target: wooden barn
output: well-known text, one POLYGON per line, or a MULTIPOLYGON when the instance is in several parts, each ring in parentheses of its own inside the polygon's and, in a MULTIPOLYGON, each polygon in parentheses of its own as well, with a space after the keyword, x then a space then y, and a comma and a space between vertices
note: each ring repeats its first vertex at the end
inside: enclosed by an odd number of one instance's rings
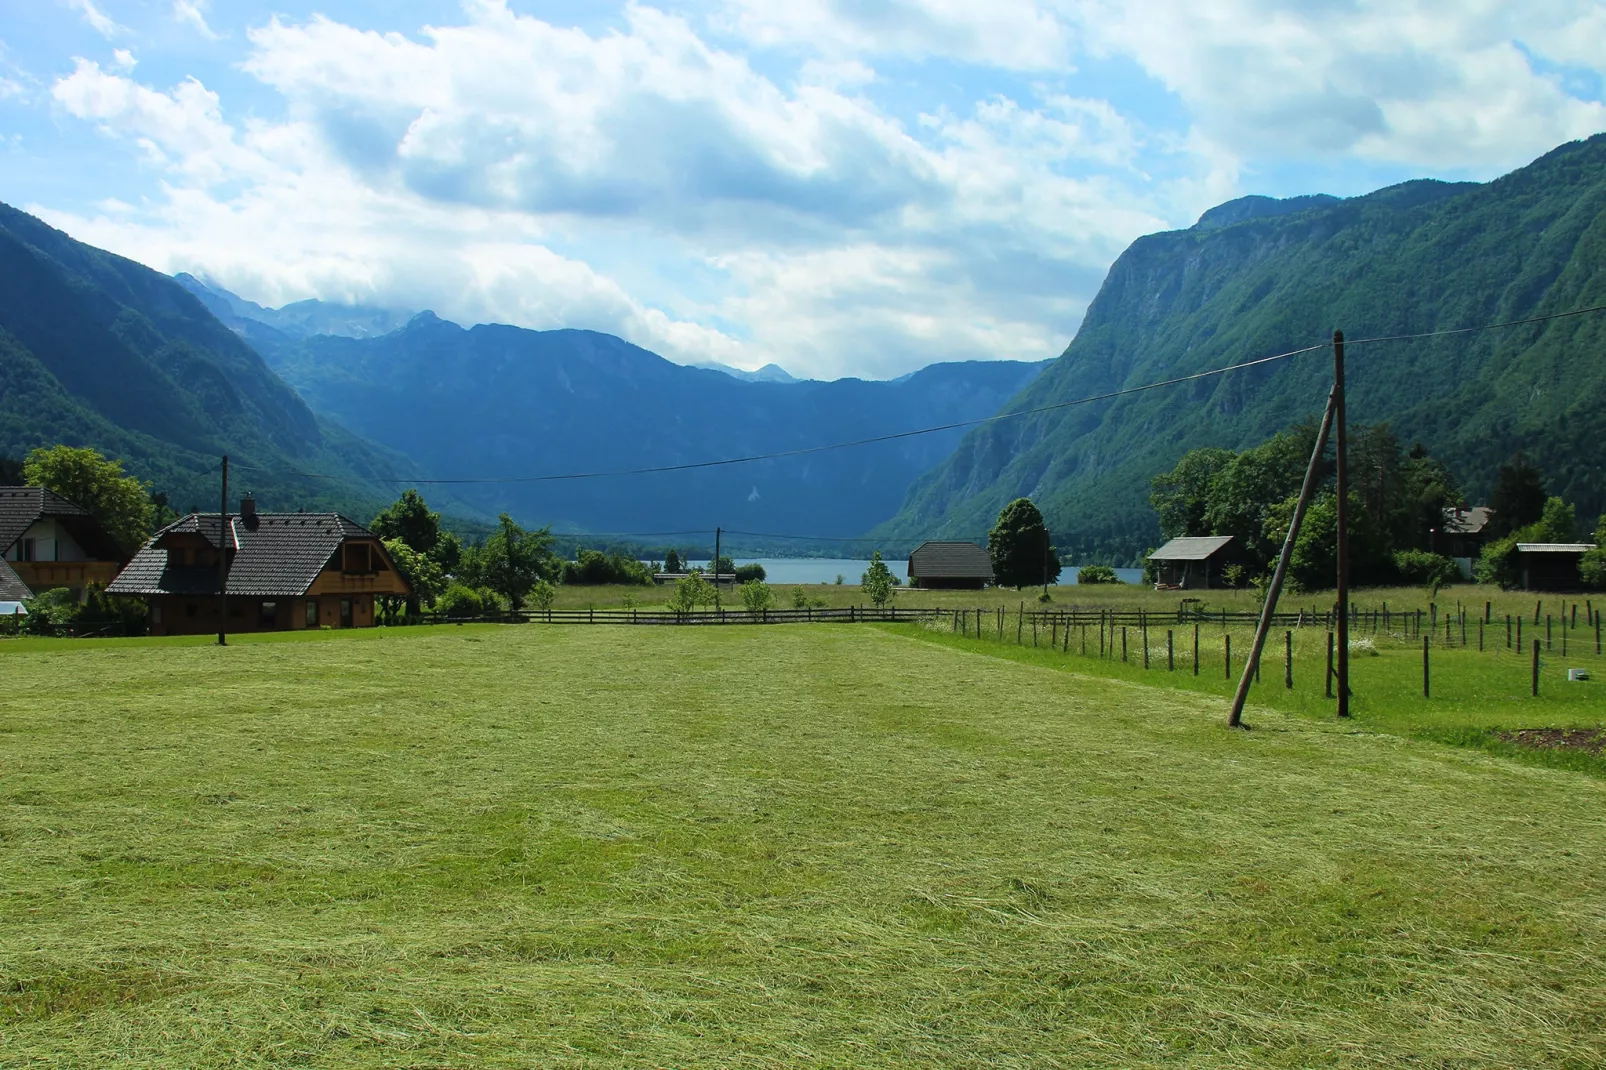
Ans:
POLYGON ((927 589, 981 589, 994 580, 990 556, 986 549, 973 542, 963 541, 927 541, 910 553, 907 574, 911 587, 927 589))
POLYGON ((1173 539, 1149 555, 1148 559, 1156 564, 1156 583, 1158 587, 1176 589, 1204 589, 1227 587, 1224 575, 1226 568, 1242 561, 1242 551, 1234 536, 1208 536, 1204 537, 1181 537, 1173 539))
POLYGON ((88 510, 42 487, 0 487, 0 554, 19 581, 35 594, 51 589, 67 588, 81 601, 91 586, 105 587, 111 583, 129 558, 88 510))
POLYGON ((1582 587, 1579 566, 1583 554, 1596 548, 1590 543, 1517 543, 1517 560, 1523 589, 1535 591, 1577 591, 1582 587))
POLYGON ((375 597, 405 597, 411 590, 392 564, 377 534, 336 513, 258 513, 248 497, 224 529, 217 514, 191 514, 157 532, 109 587, 108 593, 145 598, 150 610, 151 634, 208 634, 219 630, 219 554, 224 554, 229 632, 365 627, 376 624, 375 597))

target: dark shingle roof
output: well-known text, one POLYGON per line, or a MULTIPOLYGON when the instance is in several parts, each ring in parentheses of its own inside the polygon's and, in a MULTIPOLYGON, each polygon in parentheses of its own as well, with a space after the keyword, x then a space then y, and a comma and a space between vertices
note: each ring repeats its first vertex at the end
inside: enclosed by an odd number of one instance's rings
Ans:
POLYGON ((989 554, 985 548, 969 541, 927 541, 910 553, 908 571, 910 578, 930 578, 981 579, 992 582, 993 571, 989 554))
POLYGON ((40 487, 2 487, 0 491, 0 554, 10 548, 34 522, 45 516, 90 518, 87 510, 51 491, 40 487))
POLYGON ((4 559, 0 559, 0 601, 21 601, 33 598, 33 593, 20 578, 4 559))
MULTIPOLYGON (((377 538, 373 532, 336 513, 262 513, 251 524, 237 516, 231 516, 229 545, 235 552, 228 572, 228 594, 261 597, 295 597, 304 594, 348 537, 377 538)), ((135 595, 204 595, 217 593, 217 569, 169 564, 167 549, 162 544, 170 535, 200 533, 212 546, 218 546, 218 514, 190 514, 155 535, 108 588, 108 593, 135 595)))
POLYGON ((1486 528, 1493 516, 1493 510, 1485 505, 1467 509, 1447 508, 1443 510, 1443 531, 1450 534, 1478 534, 1486 528))

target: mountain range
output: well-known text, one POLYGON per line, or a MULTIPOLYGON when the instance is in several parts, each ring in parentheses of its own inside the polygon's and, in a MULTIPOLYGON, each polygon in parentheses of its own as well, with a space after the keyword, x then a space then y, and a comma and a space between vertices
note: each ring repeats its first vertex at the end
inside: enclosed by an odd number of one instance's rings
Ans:
MULTIPOLYGON (((876 531, 890 540, 983 531, 1007 501, 1026 494, 1042 506, 1059 546, 1078 560, 1132 561, 1160 538, 1147 498, 1149 480, 1196 446, 1244 448, 1321 411, 1333 375, 1332 354, 1324 350, 1236 372, 1081 406, 1076 400, 1321 343, 1339 328, 1351 339, 1416 335, 1500 323, 1606 304, 1606 134, 1564 146, 1489 184, 1411 181, 1356 198, 1245 198, 1210 210, 1191 229, 1140 237, 1115 262, 1076 336, 1058 360, 1004 407, 1008 410, 1063 407, 974 429, 942 463, 916 481, 897 516, 876 531)), ((1405 442, 1417 441, 1446 462, 1473 498, 1489 494, 1498 465, 1520 449, 1548 475, 1550 491, 1574 501, 1582 518, 1606 511, 1606 315, 1583 315, 1482 331, 1347 346, 1349 416, 1353 422, 1387 422, 1405 442)))

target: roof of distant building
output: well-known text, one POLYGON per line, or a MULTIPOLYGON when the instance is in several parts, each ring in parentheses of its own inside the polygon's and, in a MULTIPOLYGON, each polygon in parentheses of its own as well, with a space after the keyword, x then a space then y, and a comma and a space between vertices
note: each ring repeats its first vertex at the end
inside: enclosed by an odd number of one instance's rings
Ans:
POLYGON ((911 552, 909 558, 909 573, 911 577, 930 578, 981 579, 990 581, 994 578, 991 560, 987 550, 974 542, 964 541, 927 541, 911 552))
POLYGON ((1171 561, 1201 561, 1209 558, 1233 541, 1235 536, 1210 536, 1206 537, 1180 537, 1171 540, 1147 556, 1152 560, 1171 561))
MULTIPOLYGON (((230 516, 226 544, 233 557, 228 569, 227 594, 256 597, 295 597, 305 594, 348 538, 379 539, 372 531, 337 513, 260 513, 251 518, 230 516)), ((109 587, 108 593, 130 595, 215 595, 218 590, 218 567, 181 564, 170 560, 169 547, 175 535, 198 534, 212 547, 219 546, 221 525, 217 514, 189 514, 155 534, 109 587)))
POLYGON ((1595 545, 1591 543, 1517 543, 1518 551, 1526 553, 1583 553, 1596 549, 1595 545))
POLYGON ((90 518, 91 514, 87 510, 50 490, 40 487, 0 487, 0 552, 7 550, 37 521, 43 517, 61 517, 90 518))
POLYGON ((1443 510, 1443 532, 1451 534, 1476 534, 1482 532, 1494 515, 1493 509, 1484 505, 1467 508, 1447 508, 1443 510))
POLYGON ((3 558, 0 558, 0 601, 20 601, 32 598, 33 593, 3 558))

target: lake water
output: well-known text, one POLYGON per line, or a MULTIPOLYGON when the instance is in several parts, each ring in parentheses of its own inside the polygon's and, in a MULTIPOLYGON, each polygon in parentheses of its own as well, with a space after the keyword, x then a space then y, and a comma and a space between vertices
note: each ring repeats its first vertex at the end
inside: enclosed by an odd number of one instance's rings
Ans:
MULTIPOLYGON (((841 574, 844 583, 856 585, 870 565, 869 560, 841 559, 811 559, 747 558, 737 557, 736 561, 738 565, 755 561, 765 568, 767 582, 771 584, 831 584, 841 574)), ((1115 572, 1124 583, 1142 584, 1142 568, 1116 568, 1115 572)), ((907 583, 907 559, 887 560, 888 568, 901 580, 907 583)), ((1076 567, 1063 567, 1058 586, 1075 585, 1076 567)), ((708 562, 692 562, 706 568, 708 562)))

